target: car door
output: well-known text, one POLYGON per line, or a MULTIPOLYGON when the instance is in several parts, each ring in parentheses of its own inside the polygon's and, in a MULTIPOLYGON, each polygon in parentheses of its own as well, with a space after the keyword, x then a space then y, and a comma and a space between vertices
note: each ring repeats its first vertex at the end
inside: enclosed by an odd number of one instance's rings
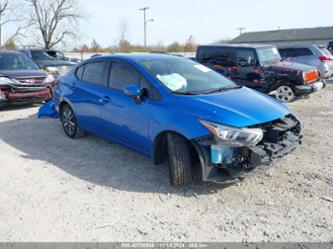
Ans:
POLYGON ((107 88, 108 84, 109 68, 110 62, 101 60, 99 61, 95 61, 89 62, 83 65, 77 69, 76 74, 77 80, 72 83, 73 93, 71 97, 71 102, 73 106, 79 123, 82 128, 86 130, 91 131, 95 133, 100 133, 101 124, 100 115, 100 109, 105 102, 104 93, 107 88))
POLYGON ((123 90, 125 86, 134 85, 138 85, 146 93, 147 91, 149 83, 136 69, 127 63, 119 61, 113 61, 111 64, 111 68, 109 82, 109 89, 105 92, 108 99, 101 109, 101 117, 103 125, 103 130, 106 136, 140 152, 147 154, 150 152, 151 143, 148 136, 150 117, 150 97, 145 93, 142 98, 142 102, 138 104, 130 97, 124 94, 123 90))
POLYGON ((239 82, 240 83, 246 86, 252 87, 252 88, 257 86, 257 81, 259 78, 258 73, 256 72, 258 64, 258 58, 257 58, 255 50, 250 48, 240 48, 235 51, 235 62, 236 66, 233 68, 232 73, 232 78, 239 82))

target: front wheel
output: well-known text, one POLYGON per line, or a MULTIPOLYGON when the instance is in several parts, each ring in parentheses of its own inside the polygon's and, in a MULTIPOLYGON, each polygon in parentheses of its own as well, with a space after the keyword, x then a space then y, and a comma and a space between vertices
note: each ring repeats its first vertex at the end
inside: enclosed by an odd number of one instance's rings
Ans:
POLYGON ((188 142, 185 138, 175 134, 168 134, 167 137, 168 143, 169 163, 170 181, 173 186, 177 188, 181 188, 189 185, 192 181, 193 176, 192 169, 192 163, 190 150, 188 142))
POLYGON ((276 99, 277 99, 282 102, 286 103, 291 101, 295 99, 295 94, 293 90, 290 86, 286 85, 282 85, 276 89, 276 99))
POLYGON ((76 138, 80 137, 84 135, 84 131, 80 128, 77 122, 77 120, 73 110, 68 104, 63 105, 60 112, 60 117, 65 134, 70 138, 76 138))

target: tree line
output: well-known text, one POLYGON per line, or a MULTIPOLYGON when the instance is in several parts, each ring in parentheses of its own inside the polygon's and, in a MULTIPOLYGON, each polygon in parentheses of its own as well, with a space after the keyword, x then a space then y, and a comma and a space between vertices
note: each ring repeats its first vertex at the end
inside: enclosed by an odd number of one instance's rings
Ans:
POLYGON ((190 35, 188 39, 183 43, 175 41, 167 46, 160 42, 154 45, 150 45, 145 47, 142 45, 137 44, 133 44, 126 39, 120 40, 118 44, 113 46, 103 47, 94 39, 92 41, 90 45, 84 44, 78 47, 75 47, 74 50, 76 52, 85 53, 89 52, 98 53, 102 53, 106 52, 110 53, 121 52, 195 52, 197 48, 197 45, 192 35, 190 35))
MULTIPOLYGON (((31 43, 25 45, 42 47, 46 49, 51 49, 64 44, 70 40, 76 39, 79 22, 83 17, 78 0, 25 0, 20 4, 15 4, 7 0, 0 0, 0 47, 10 49, 14 49, 18 47, 18 43, 21 39, 29 37, 34 39, 31 43), (17 29, 11 32, 7 28, 10 23, 15 23, 17 29), (4 42, 2 36, 4 29, 8 35, 4 42)), ((176 41, 169 45, 165 45, 161 42, 157 44, 145 47, 141 45, 131 43, 127 37, 128 29, 128 24, 126 20, 122 20, 119 24, 119 40, 118 44, 106 47, 100 46, 98 42, 94 39, 90 45, 84 44, 73 49, 77 52, 93 52, 97 53, 102 52, 145 52, 149 51, 164 52, 192 52, 196 51, 196 44, 192 34, 183 44, 176 41)))

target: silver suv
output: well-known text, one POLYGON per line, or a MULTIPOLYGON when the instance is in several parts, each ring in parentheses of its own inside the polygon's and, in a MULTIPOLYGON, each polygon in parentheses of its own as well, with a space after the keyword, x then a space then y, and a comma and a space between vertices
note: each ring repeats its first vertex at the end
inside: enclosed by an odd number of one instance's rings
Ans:
POLYGON ((314 66, 319 70, 321 77, 325 79, 333 77, 333 56, 327 48, 318 46, 313 44, 299 44, 297 45, 283 45, 278 47, 279 52, 283 60, 288 61, 305 64, 309 65, 314 66))

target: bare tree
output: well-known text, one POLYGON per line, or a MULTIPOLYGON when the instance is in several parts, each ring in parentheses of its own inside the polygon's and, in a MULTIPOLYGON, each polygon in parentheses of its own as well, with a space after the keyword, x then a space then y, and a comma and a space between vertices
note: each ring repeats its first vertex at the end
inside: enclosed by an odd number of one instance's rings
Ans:
POLYGON ((21 17, 19 17, 19 10, 18 6, 10 5, 8 0, 1 0, 0 3, 0 48, 2 45, 3 35, 2 30, 3 32, 3 27, 10 23, 11 23, 15 22, 19 24, 14 33, 10 34, 5 43, 12 42, 14 42, 17 36, 22 35, 21 31, 26 28, 19 22, 21 22, 25 21, 21 14, 21 17))
POLYGON ((50 49, 62 42, 67 38, 74 38, 76 34, 75 33, 78 20, 82 18, 78 5, 78 0, 25 0, 29 3, 33 10, 30 18, 31 22, 31 26, 36 27, 40 33, 42 38, 42 42, 38 41, 39 44, 45 47, 45 49, 50 49))
POLYGON ((184 50, 186 51, 184 52, 195 52, 197 50, 197 46, 195 42, 195 40, 193 36, 194 35, 190 35, 185 44, 184 50))
POLYGON ((95 52, 93 53, 97 53, 101 51, 102 49, 102 48, 99 44, 94 38, 91 44, 90 51, 95 52))
POLYGON ((127 39, 129 27, 128 22, 125 18, 124 18, 119 21, 119 44, 125 43, 123 42, 127 40, 127 39))

